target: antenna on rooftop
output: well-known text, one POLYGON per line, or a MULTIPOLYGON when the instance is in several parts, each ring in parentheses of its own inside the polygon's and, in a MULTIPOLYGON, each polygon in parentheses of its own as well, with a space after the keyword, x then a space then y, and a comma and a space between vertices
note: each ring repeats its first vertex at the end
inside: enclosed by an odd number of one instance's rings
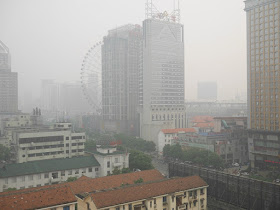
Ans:
POLYGON ((180 23, 180 10, 179 5, 180 7, 179 1, 181 0, 178 0, 177 7, 176 6, 176 0, 174 0, 174 7, 172 12, 170 13, 169 14, 166 10, 162 12, 157 9, 153 3, 153 0, 147 0, 145 8, 145 18, 148 19, 156 19, 171 22, 180 23))

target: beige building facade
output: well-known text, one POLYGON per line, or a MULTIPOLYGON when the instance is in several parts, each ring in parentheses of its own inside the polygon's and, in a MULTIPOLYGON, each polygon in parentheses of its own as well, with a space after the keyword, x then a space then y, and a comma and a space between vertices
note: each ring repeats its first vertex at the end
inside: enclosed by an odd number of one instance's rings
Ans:
POLYGON ((167 210, 184 209, 203 210, 207 209, 207 189, 208 185, 198 176, 193 176, 191 177, 177 178, 158 181, 151 183, 147 183, 123 187, 116 189, 94 192, 84 198, 80 198, 78 201, 78 205, 81 209, 104 210, 142 210, 146 209, 157 210, 167 210))

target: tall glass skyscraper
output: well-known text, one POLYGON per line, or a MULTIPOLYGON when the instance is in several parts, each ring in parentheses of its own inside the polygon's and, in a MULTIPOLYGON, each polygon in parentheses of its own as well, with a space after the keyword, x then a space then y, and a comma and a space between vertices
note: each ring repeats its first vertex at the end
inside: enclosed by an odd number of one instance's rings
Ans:
POLYGON ((163 20, 154 18, 150 18, 143 21, 143 65, 140 71, 140 94, 141 116, 141 137, 148 140, 156 141, 159 130, 165 128, 182 128, 186 126, 186 120, 184 102, 184 35, 184 28, 182 24, 171 20, 163 20))
POLYGON ((279 49, 280 38, 279 34, 280 14, 280 0, 247 0, 245 3, 245 10, 247 14, 247 67, 248 89, 248 111, 249 145, 249 158, 253 167, 266 167, 280 161, 280 135, 279 128, 280 106, 280 88, 279 49))
POLYGON ((139 103, 139 77, 140 55, 142 47, 142 26, 129 24, 109 31, 107 36, 104 37, 102 49, 102 112, 104 129, 114 131, 126 133, 139 136, 139 114, 137 110, 139 103))

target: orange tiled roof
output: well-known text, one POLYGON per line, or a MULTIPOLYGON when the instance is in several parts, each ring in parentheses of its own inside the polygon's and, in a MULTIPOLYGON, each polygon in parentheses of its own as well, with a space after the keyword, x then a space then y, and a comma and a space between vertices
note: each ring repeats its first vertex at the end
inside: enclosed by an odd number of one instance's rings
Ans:
POLYGON ((91 192, 95 190, 109 189, 114 187, 118 187, 122 185, 123 184, 134 184, 134 181, 139 180, 137 179, 141 178, 146 182, 165 179, 164 178, 164 176, 158 171, 154 169, 153 170, 149 170, 118 175, 101 177, 88 180, 78 180, 74 182, 70 182, 66 184, 71 187, 72 191, 76 194, 88 192, 91 192))
POLYGON ((129 186, 102 192, 91 193, 90 195, 94 203, 97 208, 103 208, 116 205, 130 202, 158 196, 171 193, 187 190, 195 188, 204 187, 208 186, 207 183, 198 176, 189 176, 191 177, 176 178, 172 179, 162 180, 150 183, 145 183, 138 185, 129 186))
MULTIPOLYGON (((46 191, 50 189, 57 189, 64 188, 71 189, 73 195, 82 193, 91 192, 95 190, 99 190, 108 189, 116 187, 120 187, 123 184, 134 184, 134 180, 135 181, 141 178, 146 182, 161 180, 165 178, 158 170, 152 169, 154 170, 148 170, 137 172, 130 173, 111 176, 107 176, 98 178, 91 178, 84 176, 81 177, 76 181, 58 184, 32 188, 23 189, 19 190, 3 192, 0 193, 0 209, 6 209, 2 207, 10 205, 9 202, 13 202, 13 198, 16 194, 16 196, 23 195, 28 195, 36 191, 41 192, 46 191), (2 205, 1 199, 5 197, 5 206, 2 205)), ((41 198, 43 204, 50 198, 48 192, 45 196, 41 198)), ((21 204, 17 202, 14 204, 15 208, 13 209, 26 209, 22 208, 21 204)), ((40 195, 40 193, 37 193, 37 199, 40 195)), ((39 209, 39 206, 35 207, 39 209)))
POLYGON ((171 133, 185 132, 188 133, 192 132, 196 132, 197 131, 193 128, 179 128, 177 129, 163 129, 161 130, 164 134, 171 133))
POLYGON ((10 210, 21 209, 19 210, 32 209, 43 208, 50 207, 58 205, 73 203, 77 202, 77 200, 75 196, 69 187, 65 186, 61 186, 57 187, 48 186, 48 187, 41 189, 31 188, 28 192, 16 193, 16 191, 12 192, 10 193, 12 194, 7 193, 0 195, 0 209, 10 210))
POLYGON ((214 123, 198 123, 192 127, 206 128, 211 128, 209 127, 213 128, 214 127, 214 123))

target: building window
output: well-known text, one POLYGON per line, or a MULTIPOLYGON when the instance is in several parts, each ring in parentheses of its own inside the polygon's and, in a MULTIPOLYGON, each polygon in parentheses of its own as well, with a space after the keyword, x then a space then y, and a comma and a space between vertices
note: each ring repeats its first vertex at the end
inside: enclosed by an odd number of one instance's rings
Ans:
POLYGON ((154 204, 156 204, 156 199, 154 199, 154 204))
POLYGON ((88 172, 92 172, 92 168, 88 168, 88 172))
POLYGON ((99 172, 99 168, 95 168, 96 173, 98 170, 99 172))
POLYGON ((152 208, 152 201, 150 201, 150 208, 152 208))
POLYGON ((29 181, 32 181, 33 179, 33 175, 29 175, 28 178, 29 181))
POLYGON ((192 197, 192 193, 193 194, 191 190, 189 193, 189 197, 192 197))
POLYGON ((129 210, 132 210, 132 204, 129 204, 129 210))
POLYGON ((44 176, 44 178, 49 178, 49 174, 47 173, 45 173, 44 176))
POLYGON ((200 189, 200 194, 203 195, 204 193, 204 189, 200 189))
POLYGON ((65 176, 65 171, 61 171, 61 176, 65 176))
POLYGON ((110 171, 107 171, 107 175, 110 175, 110 171))
POLYGON ((166 203, 167 201, 167 197, 165 196, 163 196, 163 203, 166 203))
POLYGON ((107 168, 110 168, 110 161, 107 161, 107 168))
POLYGON ((40 184, 35 185, 38 187, 39 187, 42 185, 40 184))
POLYGON ((72 175, 72 170, 69 170, 68 173, 68 175, 72 175))
POLYGON ((79 174, 79 170, 78 168, 75 172, 75 174, 79 174))
POLYGON ((38 180, 42 179, 41 178, 41 174, 38 174, 37 177, 38 180))
POLYGON ((115 163, 118 163, 119 161, 119 159, 117 158, 115 158, 115 163))
POLYGON ((53 179, 57 179, 58 177, 58 172, 54 172, 56 173, 52 173, 52 177, 53 179))
POLYGON ((70 206, 65 206, 64 205, 63 210, 70 210, 70 206))
POLYGON ((82 173, 86 173, 86 169, 82 169, 82 173))

